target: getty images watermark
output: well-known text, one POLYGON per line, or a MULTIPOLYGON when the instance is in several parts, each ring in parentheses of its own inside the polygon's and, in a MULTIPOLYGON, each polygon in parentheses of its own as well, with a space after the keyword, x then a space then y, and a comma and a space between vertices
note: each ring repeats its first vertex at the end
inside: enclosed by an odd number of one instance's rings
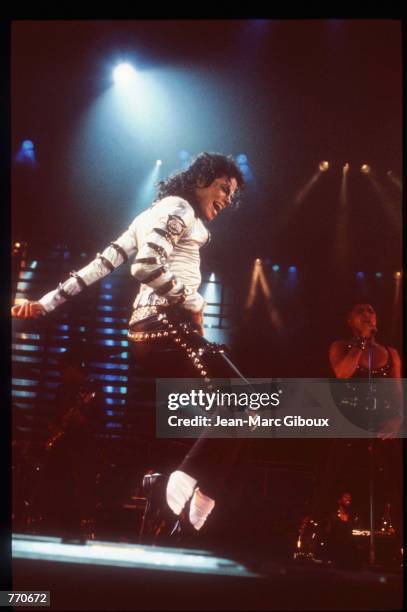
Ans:
POLYGON ((158 437, 174 438, 187 437, 195 438, 201 435, 208 437, 344 437, 349 438, 376 437, 386 433, 394 437, 404 437, 402 414, 404 381, 376 379, 374 383, 363 380, 341 381, 333 379, 255 379, 248 382, 232 379, 212 380, 206 386, 199 379, 159 379, 157 384, 156 432, 158 437))

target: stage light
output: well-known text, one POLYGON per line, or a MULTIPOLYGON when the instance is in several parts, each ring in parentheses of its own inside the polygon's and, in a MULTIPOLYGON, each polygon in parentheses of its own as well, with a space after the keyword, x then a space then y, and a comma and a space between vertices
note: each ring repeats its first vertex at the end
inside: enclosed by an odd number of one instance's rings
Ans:
POLYGON ((244 154, 239 154, 236 158, 236 162, 240 165, 246 164, 248 163, 248 159, 246 155, 244 154))
POLYGON ((16 155, 16 161, 20 163, 27 163, 34 166, 36 160, 35 157, 35 149, 33 141, 27 139, 22 141, 18 152, 16 155))
POLYGON ((364 272, 358 272, 357 271, 356 276, 358 279, 363 279, 365 277, 364 272))
POLYGON ((400 278, 401 276, 401 271, 396 271, 394 276, 396 277, 394 278, 400 278))
POLYGON ((30 140, 24 140, 21 145, 21 149, 22 148, 24 152, 33 151, 34 149, 34 143, 30 140))
POLYGON ((188 151, 186 150, 181 150, 179 153, 179 159, 182 161, 187 161, 190 159, 190 155, 188 151))
POLYGON ((349 171, 350 167, 349 163, 345 163, 343 167, 343 173, 345 174, 349 171))
POLYGON ((295 273, 297 270, 296 266, 291 266, 288 268, 288 272, 291 273, 295 273))
POLYGON ((156 166, 161 166, 162 164, 162 160, 158 159, 156 162, 156 166))
POLYGON ((113 78, 116 84, 121 85, 127 85, 134 81, 135 75, 136 77, 136 72, 134 68, 128 63, 119 63, 115 68, 113 72, 113 78))
POLYGON ((360 169, 362 173, 367 174, 369 174, 371 170, 370 166, 366 164, 363 164, 360 169))
POLYGON ((376 278, 380 278, 384 275, 380 272, 376 272, 375 274, 376 278))
POLYGON ((319 165, 319 170, 322 172, 327 171, 329 168, 329 162, 324 160, 325 161, 321 161, 319 165))
POLYGON ((280 266, 276 264, 275 263, 272 267, 272 270, 277 272, 278 271, 280 270, 280 266))
POLYGON ((259 265, 261 264, 261 260, 260 258, 256 258, 255 262, 258 266, 259 265))

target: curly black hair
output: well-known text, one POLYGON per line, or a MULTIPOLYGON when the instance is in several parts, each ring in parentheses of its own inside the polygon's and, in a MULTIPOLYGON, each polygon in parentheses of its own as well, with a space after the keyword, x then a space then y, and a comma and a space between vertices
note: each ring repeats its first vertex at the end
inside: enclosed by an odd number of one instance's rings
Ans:
POLYGON ((237 179, 238 188, 234 198, 237 199, 238 193, 244 189, 245 183, 242 172, 232 156, 226 156, 221 154, 204 152, 198 155, 185 170, 175 172, 166 179, 162 180, 157 183, 157 200, 172 195, 177 195, 187 200, 193 206, 195 206, 195 192, 198 182, 203 181, 203 187, 210 185, 215 179, 224 176, 237 179))

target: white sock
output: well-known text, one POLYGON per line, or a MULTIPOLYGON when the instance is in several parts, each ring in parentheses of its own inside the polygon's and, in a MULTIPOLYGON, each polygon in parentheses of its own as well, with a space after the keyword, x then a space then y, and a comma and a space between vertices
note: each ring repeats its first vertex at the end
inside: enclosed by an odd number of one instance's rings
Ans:
POLYGON ((190 504, 190 508, 189 517, 191 523, 196 530, 199 530, 204 524, 207 518, 213 509, 215 505, 215 500, 205 495, 201 492, 199 488, 196 488, 190 504))
POLYGON ((172 511, 177 515, 179 515, 187 502, 193 494, 197 481, 193 478, 184 472, 177 470, 170 475, 166 491, 166 496, 167 502, 172 511))

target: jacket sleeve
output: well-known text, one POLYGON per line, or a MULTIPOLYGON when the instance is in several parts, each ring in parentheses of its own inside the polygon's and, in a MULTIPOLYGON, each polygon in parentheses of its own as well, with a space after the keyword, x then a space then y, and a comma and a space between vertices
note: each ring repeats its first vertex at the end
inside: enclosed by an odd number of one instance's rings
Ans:
POLYGON ((87 287, 110 273, 127 260, 136 252, 137 246, 135 232, 132 225, 126 231, 113 242, 112 241, 102 253, 98 253, 94 260, 78 271, 72 271, 68 279, 62 283, 59 284, 58 288, 44 295, 39 301, 43 306, 47 313, 53 311, 54 309, 79 293, 87 287))
POLYGON ((168 260, 175 246, 179 241, 191 228, 194 222, 195 216, 194 210, 188 202, 180 198, 169 197, 164 208, 160 206, 157 212, 152 208, 151 213, 155 216, 152 229, 143 237, 137 256, 131 268, 131 272, 138 281, 151 287, 156 294, 166 298, 169 303, 182 303, 185 308, 198 311, 203 307, 203 298, 196 292, 187 287, 177 279, 168 267, 168 260))

